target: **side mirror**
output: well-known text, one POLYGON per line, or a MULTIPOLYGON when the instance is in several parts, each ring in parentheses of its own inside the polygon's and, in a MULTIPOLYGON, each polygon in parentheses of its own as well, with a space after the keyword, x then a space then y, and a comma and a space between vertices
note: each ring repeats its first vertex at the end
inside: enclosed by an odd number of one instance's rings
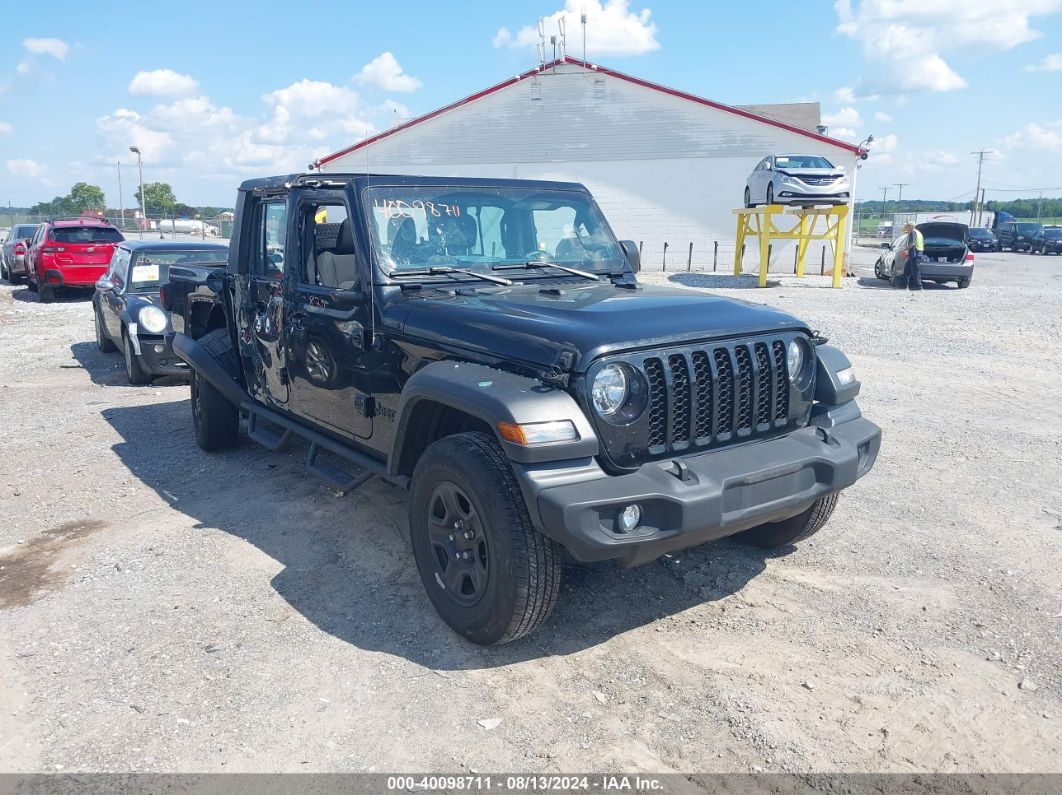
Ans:
POLYGON ((97 281, 95 286, 98 291, 105 292, 113 290, 114 285, 107 276, 102 276, 97 281))
POLYGON ((622 240, 620 244, 625 254, 631 269, 635 273, 640 273, 640 253, 637 245, 632 240, 622 240))
POLYGON ((891 248, 891 244, 887 242, 884 242, 880 244, 881 249, 886 249, 886 250, 891 248))

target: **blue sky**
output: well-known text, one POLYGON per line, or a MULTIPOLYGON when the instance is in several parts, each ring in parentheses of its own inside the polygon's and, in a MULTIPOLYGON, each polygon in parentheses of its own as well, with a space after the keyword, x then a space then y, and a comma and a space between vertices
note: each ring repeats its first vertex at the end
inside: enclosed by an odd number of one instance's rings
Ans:
POLYGON ((819 100, 832 133, 856 142, 872 132, 877 142, 859 180, 860 198, 881 198, 881 187, 905 181, 905 198, 971 199, 977 172, 972 150, 995 149, 984 165, 989 198, 1062 194, 1062 0, 777 0, 755 4, 680 1, 554 0, 496 3, 431 2, 373 3, 308 2, 202 3, 25 3, 0 21, 0 203, 31 204, 66 192, 75 180, 98 183, 117 204, 116 160, 121 157, 126 206, 131 206, 137 171, 127 146, 137 144, 145 153, 145 179, 169 181, 184 203, 232 205, 235 185, 243 178, 302 169, 313 159, 411 116, 422 114, 529 68, 536 62, 537 20, 544 16, 549 33, 565 17, 570 55, 581 56, 580 10, 588 14, 588 59, 627 73, 730 104, 819 100))

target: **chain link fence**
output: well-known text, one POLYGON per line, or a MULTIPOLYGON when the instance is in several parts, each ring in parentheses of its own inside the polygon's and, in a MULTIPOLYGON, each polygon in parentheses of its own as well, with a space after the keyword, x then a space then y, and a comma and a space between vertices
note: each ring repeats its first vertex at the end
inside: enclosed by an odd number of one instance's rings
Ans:
MULTIPOLYGON (((141 236, 145 239, 167 239, 173 237, 180 239, 199 238, 204 240, 223 241, 228 240, 231 236, 233 224, 233 213, 224 213, 215 217, 200 217, 192 218, 173 215, 148 215, 147 219, 127 213, 123 215, 84 214, 80 216, 61 216, 65 218, 77 217, 103 218, 116 226, 128 238, 132 239, 141 236)), ((10 228, 18 224, 38 224, 57 217, 49 215, 33 215, 22 213, 0 213, 0 227, 10 228)))

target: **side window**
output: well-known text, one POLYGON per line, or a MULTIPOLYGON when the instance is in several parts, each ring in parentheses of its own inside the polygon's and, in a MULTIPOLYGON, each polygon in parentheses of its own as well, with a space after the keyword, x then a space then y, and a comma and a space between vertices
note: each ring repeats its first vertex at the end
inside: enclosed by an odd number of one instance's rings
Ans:
POLYGON ((344 290, 356 289, 358 284, 357 267, 353 235, 346 206, 340 203, 309 203, 300 206, 300 240, 304 241, 299 272, 300 283, 344 290))
POLYGON ((285 258, 285 246, 287 227, 286 204, 283 200, 260 203, 256 216, 255 241, 255 253, 252 264, 252 274, 280 281, 284 272, 285 258))

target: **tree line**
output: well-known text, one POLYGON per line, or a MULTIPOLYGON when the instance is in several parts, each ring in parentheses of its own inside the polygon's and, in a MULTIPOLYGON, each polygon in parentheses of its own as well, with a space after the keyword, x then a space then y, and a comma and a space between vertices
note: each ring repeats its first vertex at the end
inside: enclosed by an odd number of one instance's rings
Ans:
MULTIPOLYGON (((86 212, 117 213, 121 208, 107 209, 103 190, 98 186, 83 182, 76 182, 67 195, 54 197, 51 201, 40 202, 24 210, 30 215, 54 217, 79 216, 86 212)), ((171 186, 163 181, 144 184, 144 206, 149 217, 186 217, 193 218, 197 215, 208 218, 214 217, 227 209, 218 207, 195 207, 178 201, 171 186)), ((141 192, 139 186, 134 193, 135 208, 141 208, 141 192)))
MULTIPOLYGON (((1062 216, 1062 198, 1037 197, 1006 200, 989 200, 985 202, 983 209, 992 212, 1006 212, 1018 218, 1055 217, 1062 216)), ((885 214, 923 212, 969 211, 973 209, 973 202, 955 202, 924 200, 905 200, 901 202, 891 200, 885 201, 885 214)), ((868 199, 856 203, 857 212, 879 214, 882 210, 882 202, 868 199)))

